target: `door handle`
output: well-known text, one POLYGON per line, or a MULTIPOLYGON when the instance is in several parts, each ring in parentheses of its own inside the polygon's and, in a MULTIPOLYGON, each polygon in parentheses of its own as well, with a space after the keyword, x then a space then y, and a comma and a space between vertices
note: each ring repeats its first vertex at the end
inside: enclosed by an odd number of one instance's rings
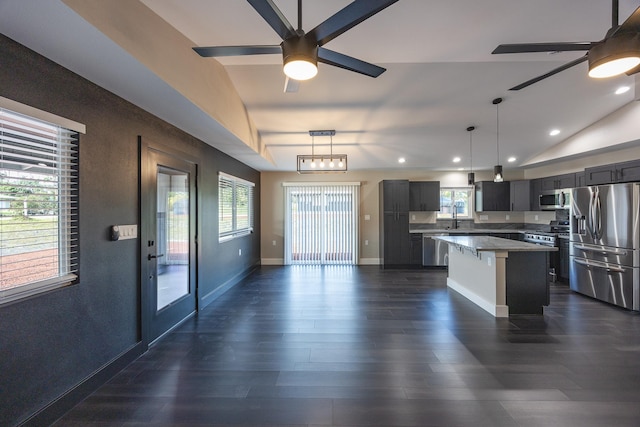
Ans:
POLYGON ((150 260, 159 258, 164 256, 164 254, 155 255, 149 254, 148 257, 149 262, 150 260))

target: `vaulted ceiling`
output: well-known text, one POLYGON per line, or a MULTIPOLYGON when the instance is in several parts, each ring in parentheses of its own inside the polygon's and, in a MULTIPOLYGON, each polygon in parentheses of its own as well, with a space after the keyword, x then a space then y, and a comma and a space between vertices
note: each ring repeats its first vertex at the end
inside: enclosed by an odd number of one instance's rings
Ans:
MULTIPOLYGON (((469 166, 469 125, 477 126, 473 134, 473 168, 488 169, 498 162, 496 108, 491 102, 496 96, 505 98, 499 109, 499 160, 507 169, 518 167, 634 100, 636 77, 623 76, 604 80, 589 79, 584 63, 517 92, 507 89, 585 54, 581 52, 492 55, 491 51, 500 43, 559 41, 594 41, 602 39, 611 25, 611 3, 607 1, 562 0, 516 1, 509 0, 455 1, 401 0, 328 43, 325 47, 385 67, 387 71, 375 79, 320 63, 316 78, 302 83, 296 93, 283 93, 284 79, 281 55, 219 58, 200 58, 186 46, 184 55, 195 55, 191 60, 221 62, 242 102, 261 148, 255 147, 179 90, 128 49, 123 49, 113 35, 100 31, 59 0, 4 0, 0 5, 0 26, 4 34, 108 89, 260 170, 295 170, 295 155, 311 153, 310 129, 335 129, 334 152, 348 153, 350 169, 394 169, 399 167, 450 170, 469 166), (625 85, 632 87, 626 94, 614 95, 616 88, 625 85), (554 127, 562 131, 556 137, 548 134, 554 127), (397 158, 406 157, 407 163, 398 165, 397 158), (452 163, 455 156, 461 157, 461 163, 452 163)), ((245 0, 138 0, 195 46, 279 44, 280 38, 245 0)), ((349 0, 303 1, 303 26, 307 31, 348 4, 349 0)), ((297 0, 273 0, 293 25, 297 25, 297 0)), ((640 6, 638 1, 620 0, 620 22, 640 6)), ((329 138, 315 138, 316 151, 328 150, 329 138)), ((137 0, 119 1, 124 7, 141 6, 137 0)), ((209 87, 202 87, 202 95, 214 97, 209 87)), ((144 46, 144 38, 130 41, 144 46)))

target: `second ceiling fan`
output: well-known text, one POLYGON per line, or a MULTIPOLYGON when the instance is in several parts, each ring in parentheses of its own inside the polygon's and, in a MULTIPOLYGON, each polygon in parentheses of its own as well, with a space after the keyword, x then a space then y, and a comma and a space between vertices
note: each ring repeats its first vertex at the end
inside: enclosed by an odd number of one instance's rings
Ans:
POLYGON ((492 53, 499 54, 544 52, 587 51, 586 55, 552 70, 542 75, 529 80, 510 89, 515 91, 522 89, 553 75, 586 61, 589 61, 589 76, 594 77, 608 77, 623 73, 630 75, 640 72, 640 6, 626 19, 622 25, 618 25, 618 0, 612 0, 612 25, 602 40, 593 42, 556 42, 538 43, 500 44, 492 53), (613 68, 624 65, 628 68, 614 73, 613 68))
POLYGON ((376 78, 386 70, 379 66, 321 47, 328 42, 399 0, 356 0, 351 3, 306 33, 302 29, 302 0, 298 0, 298 28, 294 29, 288 20, 277 7, 272 0, 247 0, 250 4, 277 33, 283 41, 278 45, 219 46, 215 47, 194 47, 193 50, 203 57, 213 57, 270 54, 283 54, 284 71, 288 79, 305 80, 314 77, 317 72, 317 62, 323 63, 376 78))

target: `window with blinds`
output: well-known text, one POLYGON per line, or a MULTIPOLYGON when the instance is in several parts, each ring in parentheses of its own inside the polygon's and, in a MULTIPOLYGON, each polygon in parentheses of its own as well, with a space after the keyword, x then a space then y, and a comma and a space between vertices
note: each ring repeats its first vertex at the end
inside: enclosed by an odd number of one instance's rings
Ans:
POLYGON ((76 279, 77 265, 77 204, 78 188, 77 183, 78 133, 54 124, 19 113, 0 108, 0 303, 8 302, 71 283, 76 279))
POLYGON ((358 264, 359 194, 360 183, 328 183, 320 184, 298 183, 284 183, 286 208, 285 215, 285 264, 349 264, 354 265, 358 264))
POLYGON ((220 241, 227 240, 239 236, 247 234, 253 231, 253 193, 255 184, 250 182, 224 173, 219 173, 219 237, 220 241))

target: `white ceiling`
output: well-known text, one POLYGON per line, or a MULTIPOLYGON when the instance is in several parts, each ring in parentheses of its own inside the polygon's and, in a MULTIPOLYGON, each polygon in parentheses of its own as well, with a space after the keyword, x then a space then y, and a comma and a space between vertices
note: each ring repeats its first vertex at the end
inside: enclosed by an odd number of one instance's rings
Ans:
MULTIPOLYGON (((295 155, 311 153, 310 129, 335 129, 334 152, 348 153, 350 169, 394 169, 399 167, 450 170, 469 166, 469 124, 478 127, 473 133, 473 169, 490 169, 496 162, 496 107, 490 102, 497 97, 505 98, 500 107, 500 162, 508 169, 526 161, 634 100, 634 78, 625 76, 604 80, 589 79, 586 62, 515 93, 507 89, 580 56, 584 53, 490 55, 499 43, 601 40, 611 24, 611 3, 607 0, 519 0, 451 1, 401 0, 327 44, 327 48, 388 68, 377 80, 320 63, 318 77, 301 84, 298 93, 283 93, 284 80, 280 54, 221 59, 275 163, 247 155, 240 142, 224 136, 224 128, 212 133, 202 125, 208 120, 193 112, 193 108, 167 108, 167 104, 176 105, 188 104, 180 94, 142 70, 140 65, 57 0, 5 0, 0 3, 0 28, 10 37, 261 170, 295 170, 295 155), (622 84, 633 88, 625 95, 612 94, 622 84), (552 138, 548 134, 552 128, 560 128, 561 134, 552 138), (403 167, 396 162, 402 156, 408 159, 403 167), (217 142, 202 136, 206 135, 219 135, 217 142), (452 162, 453 156, 463 157, 459 165, 452 162), (159 103, 151 94, 163 97, 167 102, 159 103), (506 163, 509 156, 518 158, 513 164, 506 163)), ((140 0, 198 46, 257 44, 278 44, 281 40, 246 1, 212 0, 140 0)), ((348 4, 347 0, 303 1, 303 28, 307 31, 348 4)), ((297 26, 296 0, 273 0, 293 25, 297 26)), ((640 5, 640 1, 620 0, 621 22, 640 5)), ((316 152, 328 151, 329 138, 315 138, 316 152)))

